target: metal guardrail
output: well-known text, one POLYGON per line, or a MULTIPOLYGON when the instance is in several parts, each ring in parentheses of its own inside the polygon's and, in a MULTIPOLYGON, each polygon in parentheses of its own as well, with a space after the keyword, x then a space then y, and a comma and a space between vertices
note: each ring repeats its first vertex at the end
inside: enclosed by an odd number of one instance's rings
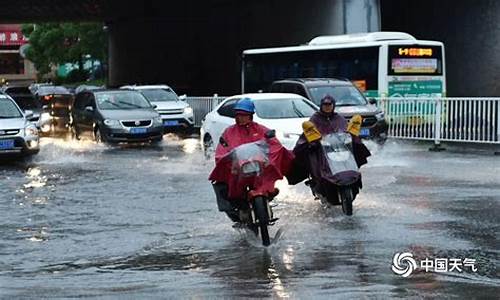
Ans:
POLYGON ((438 145, 442 141, 500 144, 500 98, 379 98, 378 104, 385 113, 389 128, 388 136, 396 138, 424 140, 432 140, 438 145))
MULTIPOLYGON (((378 98, 377 104, 385 113, 385 117, 389 125, 388 136, 393 138, 423 140, 434 141, 438 146, 441 141, 466 142, 496 144, 500 144, 500 98, 378 98)), ((193 107, 196 127, 200 127, 203 119, 207 113, 211 111, 227 97, 215 95, 211 97, 187 97, 186 101, 193 107)))
POLYGON ((223 101, 227 97, 222 97, 215 95, 211 97, 198 97, 196 96, 186 97, 186 102, 192 107, 195 121, 195 127, 201 127, 201 123, 206 114, 214 109, 217 105, 223 101))

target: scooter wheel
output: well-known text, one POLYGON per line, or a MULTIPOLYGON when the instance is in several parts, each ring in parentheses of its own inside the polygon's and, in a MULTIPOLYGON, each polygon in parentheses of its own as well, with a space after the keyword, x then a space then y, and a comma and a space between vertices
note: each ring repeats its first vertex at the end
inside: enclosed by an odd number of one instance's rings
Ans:
POLYGON ((340 194, 340 196, 342 200, 342 209, 345 214, 349 216, 351 216, 353 213, 353 209, 352 205, 353 199, 353 193, 352 189, 348 187, 349 188, 345 188, 341 189, 340 194))

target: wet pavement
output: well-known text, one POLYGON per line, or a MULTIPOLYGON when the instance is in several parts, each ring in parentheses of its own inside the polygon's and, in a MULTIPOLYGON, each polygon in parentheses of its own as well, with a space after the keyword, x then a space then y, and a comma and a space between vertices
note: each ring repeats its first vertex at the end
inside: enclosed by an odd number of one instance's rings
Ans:
POLYGON ((284 234, 267 250, 249 233, 233 229, 227 217, 217 211, 213 192, 207 178, 214 162, 203 159, 196 137, 182 139, 168 135, 160 147, 108 147, 87 142, 67 142, 55 139, 43 139, 41 152, 30 161, 0 166, 0 299, 96 297, 102 299, 243 297, 308 299, 329 298, 419 298, 424 297, 496 298, 500 293, 499 261, 500 201, 500 158, 490 155, 427 151, 428 145, 391 141, 381 148, 369 144, 374 154, 363 168, 364 187, 354 204, 354 217, 344 217, 339 207, 327 207, 315 200, 303 184, 291 187, 284 182, 277 184, 281 190, 274 213, 281 218, 271 230, 272 235, 280 228, 284 234), (398 252, 409 252, 418 263, 426 258, 465 259, 475 262, 476 272, 464 266, 462 272, 434 272, 418 269, 406 278, 392 272, 393 255, 398 252))

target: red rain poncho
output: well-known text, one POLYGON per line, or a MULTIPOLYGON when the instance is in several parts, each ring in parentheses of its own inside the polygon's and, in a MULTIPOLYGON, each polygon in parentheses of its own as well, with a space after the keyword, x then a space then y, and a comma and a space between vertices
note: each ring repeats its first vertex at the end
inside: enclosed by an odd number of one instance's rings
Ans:
POLYGON ((215 155, 216 165, 209 177, 210 181, 223 182, 228 184, 228 199, 243 199, 245 195, 245 186, 249 185, 254 187, 250 193, 249 197, 262 196, 267 196, 274 191, 274 185, 275 181, 282 179, 287 173, 291 166, 292 161, 294 157, 293 153, 282 146, 276 138, 272 138, 266 139, 265 135, 270 129, 254 122, 244 125, 234 125, 226 129, 222 136, 227 145, 218 144, 215 155), (230 152, 235 148, 241 145, 258 141, 265 140, 269 146, 268 159, 261 175, 250 178, 245 178, 232 172, 233 164, 233 157, 230 152))

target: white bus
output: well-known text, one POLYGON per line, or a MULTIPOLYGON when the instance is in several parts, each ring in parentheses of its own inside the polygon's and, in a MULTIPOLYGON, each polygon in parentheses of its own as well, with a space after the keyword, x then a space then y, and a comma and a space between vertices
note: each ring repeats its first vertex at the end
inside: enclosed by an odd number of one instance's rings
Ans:
POLYGON ((330 36, 318 36, 305 45, 296 46, 245 50, 242 56, 242 93, 267 91, 272 81, 288 78, 332 78, 339 77, 346 78, 354 82, 367 97, 437 97, 446 95, 446 79, 444 46, 442 42, 419 40, 409 34, 400 32, 374 32, 370 33, 330 36))

